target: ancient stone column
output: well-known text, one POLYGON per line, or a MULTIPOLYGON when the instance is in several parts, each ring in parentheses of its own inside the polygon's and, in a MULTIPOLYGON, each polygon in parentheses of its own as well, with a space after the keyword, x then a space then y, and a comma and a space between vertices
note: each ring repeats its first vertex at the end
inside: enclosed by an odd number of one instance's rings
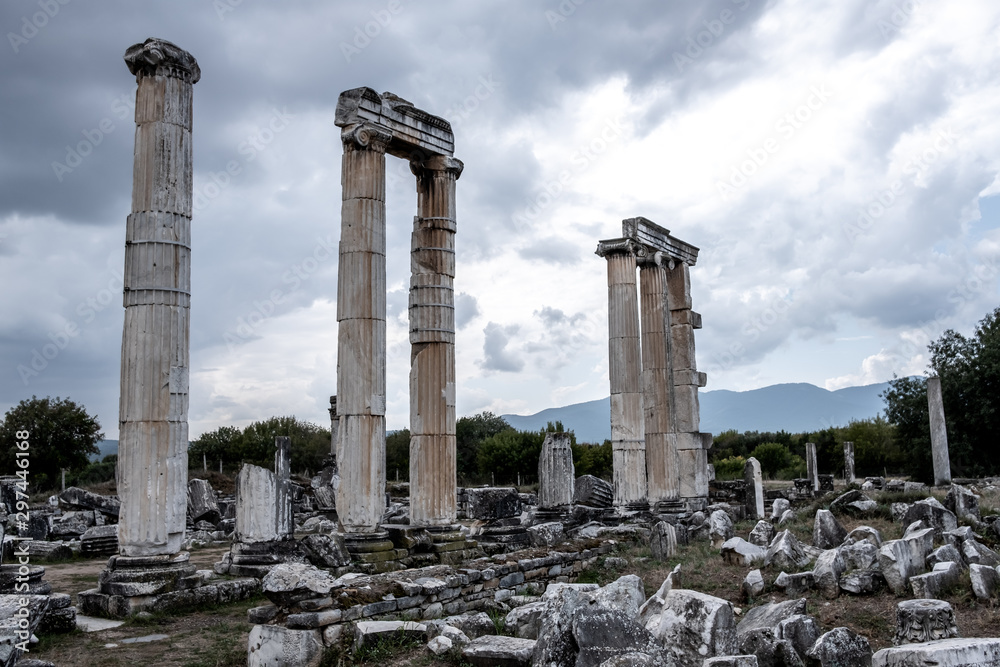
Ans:
POLYGON ((820 486, 817 459, 816 443, 805 443, 806 453, 807 475, 810 482, 810 487, 814 493, 820 491, 820 486))
POLYGON ((708 498, 708 463, 706 439, 700 432, 700 412, 698 389, 706 384, 705 374, 697 371, 694 330, 701 328, 701 316, 692 310, 690 266, 684 261, 672 261, 667 266, 668 303, 670 311, 672 368, 674 397, 673 406, 673 425, 676 430, 679 470, 679 490, 681 498, 708 498))
POLYGON ((934 481, 935 486, 947 485, 951 483, 950 459, 940 377, 928 377, 927 386, 934 481))
POLYGON ((571 447, 571 438, 569 433, 547 433, 540 452, 538 472, 539 479, 538 506, 540 510, 566 510, 573 503, 575 472, 571 447))
POLYGON ((745 504, 747 512, 747 518, 756 519, 765 519, 764 498, 761 467, 757 459, 753 457, 749 457, 745 462, 744 471, 744 479, 746 486, 746 491, 745 504))
POLYGON ((455 524, 457 514, 455 380, 455 329, 454 296, 456 212, 455 184, 462 171, 462 162, 452 157, 435 156, 420 162, 411 162, 411 169, 417 177, 418 213, 413 222, 409 308, 411 354, 410 389, 410 521, 414 526, 450 526, 455 524))
POLYGON ((290 470, 291 443, 289 437, 278 436, 275 440, 276 447, 274 468, 275 482, 275 498, 274 517, 275 531, 279 539, 284 539, 293 535, 294 529, 291 491, 290 470))
POLYGON ((192 88, 201 76, 195 57, 168 42, 151 38, 126 50, 125 62, 137 81, 132 211, 127 219, 124 282, 124 323, 122 345, 119 448, 117 482, 121 506, 118 528, 120 555, 133 557, 168 556, 179 553, 185 531, 187 478, 190 283, 192 194, 192 88))
POLYGON ((897 646, 959 637, 954 611, 947 601, 933 599, 912 599, 897 603, 897 626, 893 644, 897 646))
POLYGON ((647 471, 643 419, 643 398, 641 389, 641 356, 634 244, 622 240, 599 243, 597 254, 607 259, 609 304, 609 373, 611 389, 611 433, 613 457, 613 484, 616 507, 645 506, 647 502, 647 471))
POLYGON ((676 430, 674 423, 670 317, 667 301, 666 269, 663 265, 664 259, 661 253, 655 252, 639 258, 641 321, 641 352, 642 366, 641 377, 644 433, 646 445, 647 493, 650 503, 668 500, 677 500, 679 495, 679 478, 676 430))
POLYGON ((375 533, 384 508, 385 468, 386 323, 385 208, 385 150, 391 135, 389 130, 373 123, 365 122, 343 127, 342 134, 344 150, 342 162, 342 225, 339 255, 337 313, 338 323, 337 408, 340 422, 337 458, 341 481, 337 495, 338 515, 344 531, 350 533, 375 533))
POLYGON ((843 444, 845 463, 845 482, 849 484, 856 482, 855 469, 854 443, 846 440, 843 444))
POLYGON ((336 460, 338 437, 339 427, 339 419, 337 411, 337 396, 330 396, 330 403, 329 412, 331 420, 331 454, 335 461, 336 460))

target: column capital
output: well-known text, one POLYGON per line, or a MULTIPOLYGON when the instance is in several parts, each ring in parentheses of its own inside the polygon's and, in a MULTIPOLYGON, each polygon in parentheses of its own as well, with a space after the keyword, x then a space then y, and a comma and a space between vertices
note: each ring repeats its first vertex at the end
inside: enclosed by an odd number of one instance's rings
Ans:
POLYGON ((162 75, 180 79, 191 84, 197 83, 200 79, 201 72, 197 61, 191 54, 170 42, 156 38, 148 38, 145 42, 133 45, 126 50, 124 59, 129 70, 136 78, 137 82, 146 76, 162 75))
POLYGON ((412 173, 419 177, 425 172, 443 171, 453 175, 456 180, 461 176, 464 168, 464 163, 460 160, 451 156, 441 155, 435 155, 423 160, 415 160, 410 162, 410 168, 412 173))
POLYGON ((630 254, 636 257, 637 261, 644 259, 649 254, 647 248, 631 239, 623 238, 599 241, 595 254, 601 257, 606 257, 611 255, 630 254))
POLYGON ((342 129, 341 136, 345 149, 349 147, 356 149, 366 149, 384 153, 392 136, 392 131, 388 128, 378 124, 369 122, 363 122, 347 126, 342 129))

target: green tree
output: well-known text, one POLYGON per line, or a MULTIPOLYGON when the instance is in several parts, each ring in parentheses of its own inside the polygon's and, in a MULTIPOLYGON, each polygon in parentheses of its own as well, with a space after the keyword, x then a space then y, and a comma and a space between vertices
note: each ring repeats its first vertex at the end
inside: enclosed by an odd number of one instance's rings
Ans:
POLYGON ((99 453, 97 443, 104 437, 98 420, 86 412, 85 408, 68 399, 46 397, 42 399, 33 396, 8 410, 0 427, 0 441, 6 451, 0 469, 6 474, 12 474, 21 469, 17 463, 18 443, 28 441, 27 457, 21 457, 29 462, 27 468, 29 474, 28 481, 32 489, 43 490, 54 488, 60 478, 60 469, 78 470, 87 467, 89 455, 99 453))
POLYGON ((480 476, 484 479, 491 479, 497 484, 510 484, 516 482, 519 474, 524 478, 534 478, 537 474, 539 457, 544 439, 543 432, 518 431, 510 429, 491 436, 482 442, 477 456, 480 476))
POLYGON ((479 449, 483 441, 490 437, 507 430, 513 430, 506 420, 490 412, 486 411, 469 417, 463 417, 458 419, 456 424, 457 472, 459 480, 466 481, 478 476, 479 471, 478 456, 479 449))
POLYGON ((189 466, 198 467, 205 459, 211 465, 219 461, 229 465, 238 464, 242 459, 242 433, 240 429, 233 426, 225 426, 203 434, 189 445, 189 466))
POLYGON ((613 465, 611 441, 606 439, 602 445, 582 444, 571 444, 573 455, 575 472, 576 476, 591 475, 611 481, 613 473, 613 465))
POLYGON ((880 395, 886 403, 886 419, 895 426, 897 440, 905 456, 905 471, 917 480, 933 482, 933 473, 930 443, 929 418, 926 390, 926 379, 921 377, 893 378, 889 384, 889 388, 880 395))
POLYGON ((855 474, 860 477, 882 475, 887 471, 898 472, 903 469, 904 459, 896 441, 895 428, 884 416, 879 415, 873 418, 852 421, 845 427, 838 429, 840 442, 853 442, 855 454, 855 474))
POLYGON ((275 437, 286 436, 291 439, 291 468, 293 472, 317 471, 330 451, 331 438, 329 430, 315 424, 299 420, 293 416, 275 417, 253 423, 246 427, 241 434, 239 451, 243 461, 268 468, 274 467, 275 437))
POLYGON ((757 460, 761 466, 762 473, 769 477, 773 477, 788 465, 790 458, 790 453, 787 447, 783 444, 775 442, 763 443, 755 447, 749 455, 757 460))
POLYGON ((409 459, 411 435, 409 429, 402 429, 389 434, 386 439, 386 471, 387 479, 392 480, 409 481, 409 459))

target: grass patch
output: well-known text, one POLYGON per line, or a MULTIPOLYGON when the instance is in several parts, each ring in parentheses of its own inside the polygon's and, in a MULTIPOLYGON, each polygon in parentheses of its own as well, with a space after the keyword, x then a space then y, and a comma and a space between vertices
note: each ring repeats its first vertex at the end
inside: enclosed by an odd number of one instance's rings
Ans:
POLYGON ((423 646, 423 641, 401 629, 393 634, 377 638, 369 644, 354 650, 352 654, 352 660, 358 664, 375 663, 390 660, 401 654, 423 646))

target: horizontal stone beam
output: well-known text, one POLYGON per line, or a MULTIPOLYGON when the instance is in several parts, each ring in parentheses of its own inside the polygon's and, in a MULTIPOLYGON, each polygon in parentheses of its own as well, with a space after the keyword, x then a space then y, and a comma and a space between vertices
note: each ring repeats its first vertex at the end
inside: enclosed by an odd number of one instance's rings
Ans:
POLYGON ((634 217, 622 221, 622 236, 648 247, 665 254, 676 261, 684 262, 692 266, 696 264, 699 248, 673 237, 668 230, 643 217, 634 217))
POLYGON ((367 122, 377 124, 389 130, 392 136, 387 148, 389 154, 408 160, 421 160, 434 155, 454 156, 454 136, 449 122, 443 119, 416 108, 409 102, 389 92, 379 94, 371 88, 361 87, 342 92, 338 99, 334 125, 345 127, 367 122))

